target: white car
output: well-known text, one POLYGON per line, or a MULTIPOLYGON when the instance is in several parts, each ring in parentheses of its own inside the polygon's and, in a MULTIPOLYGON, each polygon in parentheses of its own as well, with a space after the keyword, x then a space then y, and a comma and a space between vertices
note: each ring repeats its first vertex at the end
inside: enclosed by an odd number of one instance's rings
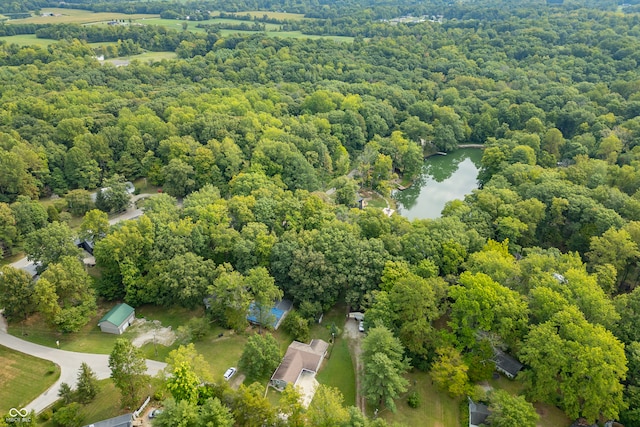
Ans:
POLYGON ((359 323, 359 327, 358 325, 359 332, 363 332, 365 331, 364 324, 363 320, 360 320, 359 323))
POLYGON ((230 367, 232 368, 227 369, 225 373, 224 374, 224 378, 225 380, 229 380, 236 372, 236 368, 234 367, 230 367))

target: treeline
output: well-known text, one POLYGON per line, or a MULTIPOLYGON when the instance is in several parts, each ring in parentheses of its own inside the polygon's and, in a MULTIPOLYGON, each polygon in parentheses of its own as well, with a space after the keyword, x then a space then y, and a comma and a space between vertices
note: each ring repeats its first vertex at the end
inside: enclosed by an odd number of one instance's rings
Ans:
POLYGON ((116 42, 120 40, 129 40, 137 44, 142 48, 153 51, 174 51, 183 40, 191 41, 196 39, 195 35, 188 32, 172 30, 162 26, 146 25, 125 25, 103 26, 84 26, 76 24, 66 24, 64 25, 52 25, 39 28, 35 31, 36 37, 58 40, 66 40, 78 39, 88 43, 107 42, 116 42))

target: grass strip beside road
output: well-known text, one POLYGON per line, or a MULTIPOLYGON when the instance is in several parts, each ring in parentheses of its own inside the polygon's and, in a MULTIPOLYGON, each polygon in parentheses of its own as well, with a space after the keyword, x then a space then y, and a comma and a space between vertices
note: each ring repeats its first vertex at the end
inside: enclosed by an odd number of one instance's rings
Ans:
POLYGON ((0 414, 4 414, 12 408, 22 408, 50 387, 60 377, 60 368, 52 362, 31 356, 0 346, 0 385, 0 414))

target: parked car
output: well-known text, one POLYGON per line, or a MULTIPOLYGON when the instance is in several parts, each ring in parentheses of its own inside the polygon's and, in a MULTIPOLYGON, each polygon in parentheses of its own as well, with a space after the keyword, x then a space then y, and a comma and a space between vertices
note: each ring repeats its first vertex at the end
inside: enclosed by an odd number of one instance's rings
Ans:
POLYGON ((164 411, 161 409, 154 409, 151 411, 150 412, 148 416, 150 420, 151 419, 155 418, 164 411))
POLYGON ((364 324, 363 320, 361 320, 360 319, 358 328, 360 332, 364 332, 365 331, 364 324))
POLYGON ((229 380, 236 372, 236 368, 234 367, 230 367, 232 368, 227 369, 225 373, 224 374, 224 378, 225 380, 229 380))

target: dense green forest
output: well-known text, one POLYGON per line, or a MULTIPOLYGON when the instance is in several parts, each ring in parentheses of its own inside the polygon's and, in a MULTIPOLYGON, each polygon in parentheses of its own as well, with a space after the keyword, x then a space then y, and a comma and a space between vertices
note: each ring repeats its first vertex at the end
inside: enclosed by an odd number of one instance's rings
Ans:
MULTIPOLYGON (((31 306, 12 314, 22 317, 55 291, 55 267, 75 274, 69 263, 73 250, 42 254, 42 242, 72 240, 72 231, 58 221, 61 209, 80 216, 92 208, 86 191, 144 177, 165 192, 147 200, 143 217, 111 227, 92 210, 82 228, 93 232, 96 260, 102 274, 95 287, 99 296, 139 304, 196 306, 208 295, 218 295, 211 316, 226 326, 242 330, 249 303, 258 297, 256 282, 272 280, 309 320, 342 301, 366 312, 368 326, 383 325, 398 337, 413 367, 434 372, 447 368, 456 373, 456 384, 442 384, 452 395, 473 394, 473 384, 490 376, 482 363, 499 346, 526 363, 527 399, 557 405, 571 418, 618 419, 628 425, 640 425, 640 264, 640 16, 630 7, 619 11, 616 2, 565 1, 563 5, 534 2, 378 3, 362 1, 333 3, 201 2, 197 6, 231 12, 262 9, 304 13, 319 20, 282 23, 305 33, 355 36, 353 43, 267 37, 263 34, 224 36, 214 31, 199 34, 148 27, 95 28, 70 25, 31 27, 26 31, 61 40, 47 48, 0 44, 0 238, 8 251, 21 248, 49 266, 31 306), (463 201, 449 202, 440 219, 410 221, 398 215, 387 216, 379 209, 355 209, 358 189, 367 188, 388 196, 398 176, 409 179, 419 172, 425 153, 454 150, 465 142, 485 145, 478 188, 463 201), (175 50, 180 59, 146 64, 135 60, 123 68, 99 62, 87 41, 118 41, 118 49, 175 50), (444 14, 443 23, 396 24, 379 21, 406 13, 444 14), (75 201, 46 211, 36 200, 54 193, 75 201)), ((84 3, 94 11, 152 8, 166 3, 111 2, 84 3)), ((73 331, 77 320, 66 318, 58 324, 73 331)), ((86 316, 92 304, 82 304, 76 311, 86 316)), ((45 7, 45 1, 28 3, 28 7, 45 7)))

